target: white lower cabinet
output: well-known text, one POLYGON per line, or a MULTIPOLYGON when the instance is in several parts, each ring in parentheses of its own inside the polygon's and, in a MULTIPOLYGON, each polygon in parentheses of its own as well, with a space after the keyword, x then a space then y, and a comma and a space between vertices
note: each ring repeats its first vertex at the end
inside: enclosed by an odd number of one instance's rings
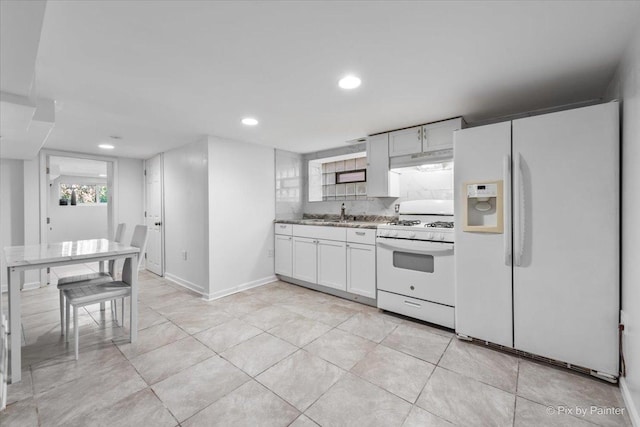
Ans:
POLYGON ((317 284, 345 291, 346 289, 346 242, 323 240, 317 240, 317 284))
POLYGON ((374 299, 376 298, 376 247, 373 245, 369 245, 352 243, 348 243, 346 249, 346 264, 347 278, 346 283, 348 292, 374 299))
POLYGON ((293 241, 291 236, 275 234, 275 273, 291 277, 293 272, 293 241))
POLYGON ((312 283, 316 283, 317 277, 317 240, 309 238, 297 237, 293 237, 293 268, 292 277, 301 280, 307 281, 312 283))
POLYGON ((284 276, 361 296, 372 299, 376 299, 376 262, 375 229, 337 229, 333 227, 299 226, 293 226, 292 236, 275 234, 275 273, 284 276), (298 232, 306 237, 296 236, 298 232))

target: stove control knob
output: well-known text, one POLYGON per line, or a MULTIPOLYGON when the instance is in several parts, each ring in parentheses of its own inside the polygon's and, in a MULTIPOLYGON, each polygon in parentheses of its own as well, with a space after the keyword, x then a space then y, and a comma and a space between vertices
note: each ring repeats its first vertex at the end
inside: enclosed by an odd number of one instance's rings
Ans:
POLYGON ((442 240, 440 241, 444 240, 444 234, 442 233, 438 233, 437 236, 437 240, 442 240))
POLYGON ((429 234, 428 232, 426 236, 427 238, 428 239, 433 239, 434 237, 434 233, 429 232, 429 234))
POLYGON ((409 236, 410 239, 412 239, 416 237, 416 233, 410 233, 409 236))

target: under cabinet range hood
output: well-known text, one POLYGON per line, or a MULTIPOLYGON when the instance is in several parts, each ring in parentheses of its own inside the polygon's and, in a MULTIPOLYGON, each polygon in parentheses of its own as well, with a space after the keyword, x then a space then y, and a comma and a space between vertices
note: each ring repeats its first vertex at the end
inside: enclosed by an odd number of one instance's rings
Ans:
POLYGON ((390 168, 392 169, 413 166, 418 166, 427 164, 440 163, 453 160, 453 148, 443 150, 424 152, 390 158, 390 168))

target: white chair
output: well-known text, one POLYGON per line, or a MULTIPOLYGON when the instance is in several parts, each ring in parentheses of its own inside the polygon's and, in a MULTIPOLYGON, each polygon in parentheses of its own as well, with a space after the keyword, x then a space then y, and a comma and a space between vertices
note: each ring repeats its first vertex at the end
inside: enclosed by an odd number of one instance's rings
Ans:
MULTIPOLYGON (((60 309, 61 335, 64 335, 64 290, 112 281, 116 279, 116 260, 110 260, 108 264, 108 272, 100 272, 80 275, 70 276, 62 278, 58 281, 57 287, 59 291, 60 309)), ((122 241, 126 227, 126 223, 122 223, 117 226, 116 232, 113 240, 118 243, 122 241)), ((117 320, 117 311, 113 313, 117 320)), ((112 306, 112 312, 115 307, 112 306)))
POLYGON ((69 341, 70 308, 73 307, 75 351, 75 359, 78 360, 79 346, 78 308, 93 304, 122 299, 122 307, 123 319, 122 326, 124 323, 124 298, 131 295, 131 272, 137 273, 146 246, 148 229, 143 225, 139 225, 135 227, 131 243, 131 246, 136 247, 140 249, 137 265, 131 268, 131 257, 125 260, 121 281, 114 281, 86 286, 71 288, 64 290, 64 296, 66 300, 66 342, 69 341))

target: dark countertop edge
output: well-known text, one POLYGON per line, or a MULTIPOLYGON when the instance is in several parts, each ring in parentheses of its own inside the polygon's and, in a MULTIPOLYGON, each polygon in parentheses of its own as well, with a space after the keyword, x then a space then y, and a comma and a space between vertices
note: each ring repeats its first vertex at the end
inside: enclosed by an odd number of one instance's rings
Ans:
POLYGON ((272 222, 277 223, 299 225, 303 225, 333 227, 356 228, 376 229, 378 225, 384 224, 388 221, 374 222, 358 222, 360 221, 352 222, 354 221, 346 222, 325 222, 300 219, 302 220, 295 220, 288 219, 284 220, 275 220, 272 222))

